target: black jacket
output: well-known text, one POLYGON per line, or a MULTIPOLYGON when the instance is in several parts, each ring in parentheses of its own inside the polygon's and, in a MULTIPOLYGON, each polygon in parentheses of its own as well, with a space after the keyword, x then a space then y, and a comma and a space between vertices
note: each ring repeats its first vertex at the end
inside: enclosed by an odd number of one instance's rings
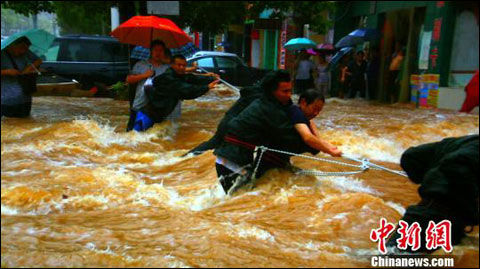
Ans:
POLYGON ((456 138, 448 138, 436 143, 431 143, 408 149, 402 156, 401 161, 401 165, 413 182, 420 184, 419 193, 422 199, 429 201, 433 200, 444 205, 447 214, 454 215, 461 218, 464 222, 478 224, 479 210, 478 206, 479 188, 479 135, 472 135, 456 138))
POLYGON ((205 151, 213 149, 219 146, 223 140, 226 133, 228 129, 228 123, 239 114, 247 107, 256 99, 262 96, 263 92, 262 88, 258 86, 252 86, 241 89, 240 93, 240 97, 225 114, 218 125, 215 134, 208 141, 204 142, 193 149, 189 151, 189 153, 196 152, 194 153, 199 154, 205 151))
MULTIPOLYGON (((315 154, 319 152, 312 149, 305 144, 291 122, 288 112, 288 109, 292 104, 283 105, 270 95, 264 94, 255 100, 237 116, 227 124, 227 136, 232 136, 244 142, 259 146, 263 145, 272 148, 296 153, 311 152, 315 154)), ((241 166, 244 166, 253 163, 253 150, 230 142, 223 141, 213 153, 225 158, 241 166)), ((278 157, 283 160, 284 165, 288 164, 291 156, 282 154, 277 154, 278 157)))
POLYGON ((165 73, 153 79, 153 87, 144 89, 148 100, 148 105, 141 111, 145 113, 156 123, 161 122, 172 112, 180 100, 191 99, 198 98, 208 92, 208 84, 214 81, 214 79, 210 77, 198 76, 191 74, 179 75, 170 67, 165 73))

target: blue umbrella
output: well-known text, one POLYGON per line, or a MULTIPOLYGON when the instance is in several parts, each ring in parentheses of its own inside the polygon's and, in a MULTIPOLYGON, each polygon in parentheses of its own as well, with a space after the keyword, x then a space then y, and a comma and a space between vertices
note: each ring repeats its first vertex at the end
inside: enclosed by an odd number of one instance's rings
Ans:
POLYGON ((372 41, 380 38, 380 33, 377 29, 367 28, 362 28, 355 30, 349 34, 338 41, 335 47, 338 48, 348 47, 352 47, 367 41, 372 41))
POLYGON ((331 60, 328 67, 328 70, 330 70, 336 66, 341 59, 351 51, 352 51, 353 47, 347 47, 343 48, 334 55, 331 60))
MULTIPOLYGON (((189 43, 184 46, 177 49, 170 49, 172 55, 175 55, 180 54, 187 58, 197 52, 199 49, 195 47, 193 43, 189 43)), ((150 57, 150 49, 142 47, 143 46, 135 46, 130 54, 130 58, 134 59, 143 60, 148 60, 150 57)))
POLYGON ((38 56, 40 56, 47 52, 50 46, 55 38, 55 36, 41 29, 33 29, 21 32, 20 32, 13 35, 6 39, 1 41, 1 50, 3 50, 12 44, 18 39, 22 37, 27 37, 31 43, 30 50, 38 56))
POLYGON ((150 49, 142 47, 143 46, 137 46, 133 48, 130 55, 130 58, 134 59, 143 60, 148 60, 150 56, 150 49))
POLYGON ((315 42, 307 38, 296 38, 289 40, 284 46, 286 49, 291 50, 301 50, 306 49, 315 48, 316 46, 315 42))

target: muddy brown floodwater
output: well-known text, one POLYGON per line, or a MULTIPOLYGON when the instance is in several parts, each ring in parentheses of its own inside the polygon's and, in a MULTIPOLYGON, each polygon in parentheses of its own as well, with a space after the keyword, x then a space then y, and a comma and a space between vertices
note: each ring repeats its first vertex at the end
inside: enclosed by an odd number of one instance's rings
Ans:
MULTIPOLYGON (((212 136, 217 124, 236 96, 225 89, 193 101, 184 102, 182 119, 175 125, 168 123, 158 125, 144 133, 124 132, 128 116, 128 102, 104 99, 61 97, 34 97, 32 117, 28 119, 1 119, 1 267, 370 267, 369 255, 377 254, 377 244, 369 240, 370 231, 377 228, 382 217, 396 224, 408 205, 418 202, 417 186, 400 176, 373 169, 353 176, 331 177, 318 177, 293 174, 283 170, 272 170, 259 180, 257 188, 226 197, 217 181, 212 151, 196 157, 180 158, 186 151, 212 136)), ((389 168, 398 169, 400 156, 408 147, 441 140, 446 137, 478 134, 479 116, 452 112, 417 109, 410 105, 383 105, 356 100, 329 99, 323 111, 315 120, 324 137, 352 156, 365 157, 389 168)), ((456 258, 456 266, 479 267, 478 225, 450 255, 456 258)), ((323 171, 346 171, 345 167, 296 157, 291 160, 296 166, 323 171)), ((440 249, 434 255, 445 255, 440 249)))

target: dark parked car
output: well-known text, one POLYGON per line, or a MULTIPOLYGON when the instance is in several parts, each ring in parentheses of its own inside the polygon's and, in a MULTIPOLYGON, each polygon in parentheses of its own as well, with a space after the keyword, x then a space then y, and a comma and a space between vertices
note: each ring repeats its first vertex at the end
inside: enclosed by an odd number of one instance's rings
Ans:
POLYGON ((128 46, 120 43, 112 37, 104 36, 69 35, 56 38, 49 50, 45 55, 41 56, 44 61, 41 67, 47 70, 47 72, 52 73, 79 81, 86 89, 95 84, 99 83, 107 85, 112 85, 119 81, 124 81, 129 71, 128 54, 128 46))
POLYGON ((219 52, 201 51, 194 54, 192 57, 188 58, 188 65, 192 66, 193 62, 197 62, 198 66, 210 72, 213 72, 220 75, 221 78, 233 85, 242 87, 247 86, 251 86, 261 79, 269 70, 260 69, 247 66, 240 57, 239 58, 236 54, 219 52))

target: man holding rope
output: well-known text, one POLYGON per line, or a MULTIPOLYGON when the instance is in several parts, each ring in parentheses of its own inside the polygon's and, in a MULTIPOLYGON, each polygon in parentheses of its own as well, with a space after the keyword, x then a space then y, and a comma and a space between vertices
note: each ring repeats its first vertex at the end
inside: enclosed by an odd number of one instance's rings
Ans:
POLYGON ((217 74, 209 74, 206 76, 200 76, 186 73, 186 69, 187 63, 185 57, 181 55, 175 55, 172 59, 171 67, 162 74, 154 78, 151 87, 145 87, 145 91, 148 101, 146 105, 141 108, 136 117, 134 128, 137 131, 144 131, 152 127, 155 123, 159 123, 165 120, 170 120, 178 118, 181 112, 179 107, 181 100, 198 98, 203 95, 216 86, 219 81, 217 74))
MULTIPOLYGON (((272 168, 284 168, 290 166, 289 160, 291 155, 282 154, 261 150, 259 146, 271 147, 285 152, 298 153, 309 152, 316 155, 321 148, 316 149, 309 146, 295 128, 290 111, 292 104, 291 98, 292 86, 289 73, 282 70, 270 72, 262 81, 261 86, 263 95, 255 100, 237 116, 227 124, 227 130, 224 139, 214 152, 217 157, 216 164, 217 173, 225 193, 232 193, 245 184, 260 177, 268 170, 272 168)), ((339 151, 331 148, 333 155, 342 155, 339 151)))

